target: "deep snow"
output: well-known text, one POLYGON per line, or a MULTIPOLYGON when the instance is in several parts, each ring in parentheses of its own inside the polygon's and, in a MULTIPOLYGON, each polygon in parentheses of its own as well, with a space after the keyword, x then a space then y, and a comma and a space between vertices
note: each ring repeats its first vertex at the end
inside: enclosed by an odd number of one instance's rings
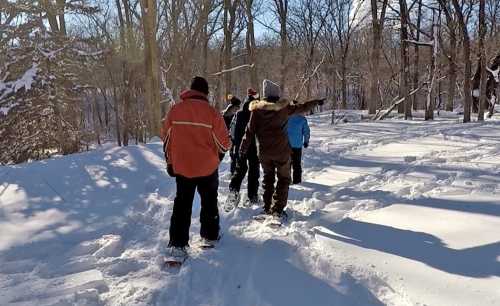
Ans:
MULTIPOLYGON (((250 219, 257 209, 239 209, 230 213, 221 212, 224 237, 218 249, 205 251, 193 248, 191 257, 177 274, 160 270, 157 262, 168 241, 168 229, 175 187, 173 180, 166 175, 160 143, 124 148, 105 148, 91 152, 14 166, 0 167, 0 305, 159 305, 185 306, 204 305, 284 305, 288 306, 323 305, 500 305, 500 121, 492 120, 485 123, 460 124, 456 119, 443 119, 432 122, 391 120, 379 122, 359 122, 331 126, 329 114, 308 117, 312 126, 310 147, 304 151, 304 184, 291 187, 288 211, 291 216, 290 225, 276 230, 250 219)), ((229 178, 227 158, 221 167, 220 202, 224 201, 229 178)), ((199 201, 197 197, 190 240, 196 245, 199 231, 199 201)))

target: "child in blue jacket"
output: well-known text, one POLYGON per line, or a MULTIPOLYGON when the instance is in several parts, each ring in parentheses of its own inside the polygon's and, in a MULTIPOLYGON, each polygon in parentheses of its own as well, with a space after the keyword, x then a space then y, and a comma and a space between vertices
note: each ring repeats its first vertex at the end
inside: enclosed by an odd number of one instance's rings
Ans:
POLYGON ((309 126, 307 120, 303 114, 297 114, 290 117, 288 121, 288 125, 287 129, 288 133, 289 143, 292 150, 292 183, 297 184, 301 183, 302 179, 302 169, 301 165, 302 153, 302 147, 307 148, 309 143, 310 133, 309 126))

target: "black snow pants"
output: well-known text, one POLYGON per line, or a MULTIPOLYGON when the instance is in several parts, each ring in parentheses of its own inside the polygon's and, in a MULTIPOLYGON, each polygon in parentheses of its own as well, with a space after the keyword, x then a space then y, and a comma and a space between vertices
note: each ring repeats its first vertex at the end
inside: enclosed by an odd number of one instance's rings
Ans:
POLYGON ((229 187, 230 190, 239 192, 241 187, 242 182, 248 171, 248 182, 247 186, 248 192, 248 198, 250 199, 258 197, 258 193, 260 170, 260 163, 258 158, 257 151, 255 145, 249 149, 249 150, 245 158, 241 158, 237 157, 238 162, 234 173, 233 173, 229 187))
POLYGON ((302 158, 302 148, 292 148, 291 162, 292 164, 292 180, 293 184, 300 184, 302 180, 302 164, 301 166, 302 158))
POLYGON ((181 176, 176 176, 176 183, 177 189, 171 221, 169 233, 170 233, 170 239, 169 246, 180 247, 184 247, 188 245, 189 239, 189 230, 191 223, 192 207, 196 189, 197 189, 201 199, 200 224, 201 222, 200 236, 210 240, 215 240, 218 238, 220 226, 219 225, 218 198, 218 186, 219 182, 218 169, 212 175, 204 177, 188 178, 181 176))
POLYGON ((231 148, 230 153, 230 161, 231 159, 230 166, 230 171, 232 177, 236 171, 238 160, 238 153, 236 149, 237 149, 233 144, 233 148, 231 148))

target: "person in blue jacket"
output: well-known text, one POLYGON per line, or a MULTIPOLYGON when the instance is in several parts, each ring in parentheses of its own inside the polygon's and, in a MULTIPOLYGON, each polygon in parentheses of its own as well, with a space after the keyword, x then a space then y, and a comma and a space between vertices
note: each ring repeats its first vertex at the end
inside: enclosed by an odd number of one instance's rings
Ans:
POLYGON ((302 168, 301 164, 302 156, 302 147, 307 148, 309 144, 310 135, 310 131, 307 119, 305 117, 303 114, 297 114, 290 117, 288 121, 287 129, 288 133, 289 143, 292 150, 291 162, 292 174, 292 184, 300 184, 302 180, 302 168))

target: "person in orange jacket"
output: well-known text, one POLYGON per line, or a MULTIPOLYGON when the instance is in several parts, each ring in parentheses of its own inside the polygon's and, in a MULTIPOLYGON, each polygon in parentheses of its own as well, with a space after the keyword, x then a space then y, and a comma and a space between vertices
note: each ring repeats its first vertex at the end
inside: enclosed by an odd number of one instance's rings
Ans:
POLYGON ((201 198, 201 206, 200 221, 201 225, 200 234, 205 243, 214 244, 219 238, 218 187, 218 169, 222 155, 230 149, 231 145, 229 134, 222 116, 217 110, 208 103, 208 97, 209 89, 207 81, 201 77, 193 77, 190 89, 181 93, 179 102, 173 105, 163 121, 162 136, 164 143, 164 150, 169 174, 175 177, 177 189, 169 231, 170 235, 169 247, 172 255, 185 256, 189 240, 189 230, 191 221, 192 205, 196 188, 201 198))

